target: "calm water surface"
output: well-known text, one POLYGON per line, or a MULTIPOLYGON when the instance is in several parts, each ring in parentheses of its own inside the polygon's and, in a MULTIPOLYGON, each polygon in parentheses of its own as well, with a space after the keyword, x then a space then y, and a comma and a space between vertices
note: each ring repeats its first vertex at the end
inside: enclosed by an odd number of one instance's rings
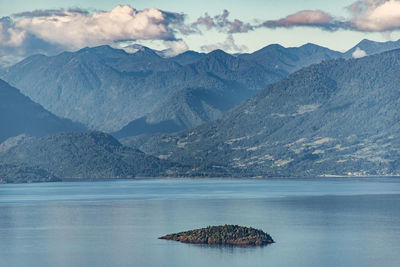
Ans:
POLYGON ((7 185, 0 185, 0 266, 247 266, 399 266, 400 258, 400 177, 387 178, 350 178, 241 180, 223 179, 148 179, 124 181, 82 182, 7 185), (164 234, 219 224, 236 224, 261 228, 275 238, 276 244, 260 248, 212 247, 201 245, 193 245, 156 239, 164 234))

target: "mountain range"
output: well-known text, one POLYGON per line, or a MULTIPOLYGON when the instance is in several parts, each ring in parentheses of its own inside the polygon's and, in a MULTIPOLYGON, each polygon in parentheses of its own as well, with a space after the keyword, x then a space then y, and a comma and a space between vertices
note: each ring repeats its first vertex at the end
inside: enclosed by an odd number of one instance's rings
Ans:
POLYGON ((399 42, 379 43, 364 40, 344 54, 311 44, 296 48, 287 48, 277 45, 271 45, 251 54, 230 55, 220 50, 205 54, 190 51, 172 58, 162 58, 157 52, 142 46, 134 55, 106 46, 83 49, 74 53, 66 52, 54 57, 33 56, 3 71, 0 75, 25 88, 20 91, 0 79, 0 124, 3 129, 0 133, 0 182, 26 182, 57 181, 70 178, 121 178, 151 176, 225 176, 240 177, 341 175, 395 175, 400 173, 399 107, 400 97, 398 88, 400 68, 400 49, 369 56, 364 56, 396 47, 399 42), (88 128, 61 116, 73 118, 97 129, 122 129, 113 133, 120 141, 108 134, 96 131, 83 132, 88 128), (361 50, 364 57, 357 59, 344 59, 361 50), (60 116, 56 116, 45 109, 43 102, 60 116), (35 97, 40 105, 30 99, 35 97))
POLYGON ((391 175, 400 173, 400 96, 399 92, 400 76, 400 49, 372 56, 348 60, 340 59, 323 62, 303 69, 274 84, 268 86, 257 95, 228 111, 221 119, 172 135, 162 135, 123 140, 125 144, 137 147, 143 151, 161 158, 193 166, 193 176, 289 176, 341 175, 354 174, 363 175, 391 175))
POLYGON ((6 81, 20 89, 23 93, 56 115, 78 121, 93 129, 111 132, 117 131, 126 126, 120 134, 129 135, 140 133, 152 133, 159 123, 171 125, 170 132, 195 126, 207 121, 215 119, 227 109, 252 96, 269 84, 277 81, 304 66, 325 60, 339 57, 340 53, 318 46, 309 44, 296 48, 287 48, 277 45, 271 45, 253 53, 233 56, 219 50, 206 54, 189 51, 172 58, 163 58, 150 48, 142 47, 135 53, 131 54, 106 46, 82 49, 76 52, 67 52, 51 57, 40 55, 30 57, 4 71, 2 76, 6 81), (192 101, 203 103, 190 111, 191 115, 183 120, 179 118, 188 116, 185 111, 192 106, 184 104, 192 101), (182 107, 170 108, 172 101, 176 105, 181 105, 175 101, 176 96, 185 99, 182 107), (158 112, 169 110, 168 117, 158 112), (141 131, 128 131, 133 128, 141 128, 141 131), (192 96, 199 96, 201 99, 194 100, 192 96))
POLYGON ((59 55, 50 57, 42 55, 32 56, 1 72, 0 76, 19 89, 23 93, 55 114, 85 124, 91 129, 114 132, 116 136, 122 137, 159 132, 169 133, 193 127, 220 117, 223 112, 242 101, 254 95, 267 85, 273 83, 306 66, 335 58, 350 58, 356 49, 360 49, 368 55, 400 47, 400 41, 382 43, 364 40, 348 51, 342 53, 312 44, 286 48, 279 45, 270 45, 250 54, 231 55, 219 50, 206 54, 188 51, 171 58, 161 57, 162 53, 142 46, 135 47, 137 52, 131 53, 105 46, 82 49, 76 52, 65 52, 59 55))

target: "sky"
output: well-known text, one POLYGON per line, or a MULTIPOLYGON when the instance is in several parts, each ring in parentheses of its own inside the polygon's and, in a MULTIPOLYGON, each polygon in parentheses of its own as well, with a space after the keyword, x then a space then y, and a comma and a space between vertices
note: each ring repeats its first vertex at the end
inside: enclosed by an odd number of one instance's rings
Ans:
POLYGON ((338 0, 334 1, 300 0, 218 0, 187 1, 177 0, 118 1, 110 0, 91 0, 87 1, 69 0, 58 1, 52 0, 0 0, 0 65, 6 66, 14 63, 30 55, 38 53, 52 55, 65 51, 74 51, 84 47, 106 44, 129 50, 131 44, 142 44, 154 49, 163 50, 169 57, 189 49, 202 52, 208 52, 219 48, 231 53, 252 52, 272 43, 278 43, 286 47, 299 46, 310 42, 340 51, 346 51, 365 38, 376 41, 396 40, 400 38, 400 0, 338 0))

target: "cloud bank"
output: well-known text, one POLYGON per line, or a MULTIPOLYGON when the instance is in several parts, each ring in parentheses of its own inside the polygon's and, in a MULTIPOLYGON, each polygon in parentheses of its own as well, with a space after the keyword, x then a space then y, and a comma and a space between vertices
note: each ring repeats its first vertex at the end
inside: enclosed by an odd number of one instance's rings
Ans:
MULTIPOLYGON (((138 11, 129 6, 121 6, 121 5, 108 12, 96 12, 92 14, 72 10, 53 12, 33 12, 38 14, 27 16, 15 23, 14 29, 20 34, 32 34, 45 41, 73 48, 79 48, 85 46, 92 46, 111 42, 119 40, 139 39, 146 40, 152 40, 156 39, 165 40, 171 40, 175 39, 174 33, 171 24, 182 19, 179 14, 167 13, 154 8, 138 11)), ((23 39, 22 35, 19 39, 23 39)))
POLYGON ((207 31, 214 30, 227 36, 225 41, 200 47, 204 51, 210 51, 216 49, 222 49, 234 52, 247 51, 246 47, 236 44, 233 36, 264 28, 275 29, 282 28, 305 27, 317 28, 328 31, 347 30, 363 32, 379 32, 386 34, 396 30, 400 30, 400 0, 365 0, 355 2, 346 8, 348 14, 347 18, 334 16, 322 10, 302 10, 274 20, 266 20, 262 22, 245 22, 237 18, 231 18, 228 10, 213 16, 206 13, 193 22, 186 22, 186 14, 165 11, 155 8, 138 10, 128 5, 119 5, 110 11, 90 11, 77 8, 73 9, 60 9, 38 10, 23 12, 7 17, 0 18, 0 64, 7 65, 14 63, 18 60, 35 53, 54 54, 66 50, 75 50, 87 46, 93 46, 124 41, 146 40, 162 42, 166 48, 164 54, 171 56, 189 49, 184 41, 188 35, 197 34, 202 34, 207 31))
POLYGON ((174 41, 164 41, 164 45, 168 48, 164 50, 163 49, 162 53, 164 57, 172 57, 182 53, 188 50, 189 48, 186 43, 182 40, 178 40, 174 41))
POLYGON ((8 58, 7 62, 4 60, 6 56, 13 55, 16 60, 27 55, 38 53, 50 54, 61 50, 73 50, 88 46, 107 44, 123 40, 162 40, 168 42, 178 41, 176 34, 181 31, 189 31, 185 27, 183 14, 168 12, 154 8, 141 10, 137 10, 128 5, 119 5, 110 11, 103 11, 91 12, 79 9, 39 10, 15 14, 11 17, 4 17, 0 19, 0 55, 4 64, 12 63, 12 58, 8 58))
POLYGON ((400 30, 400 1, 396 0, 375 0, 371 1, 358 1, 348 7, 348 10, 352 13, 351 23, 354 29, 361 31, 372 32, 380 32, 396 30, 400 30))
POLYGON ((299 26, 322 28, 324 30, 334 31, 340 29, 364 32, 384 32, 396 30, 400 30, 400 0, 368 0, 364 1, 357 1, 347 7, 350 17, 346 19, 335 17, 321 10, 305 10, 297 12, 281 19, 265 21, 257 27, 276 28, 280 27, 287 28, 299 26))

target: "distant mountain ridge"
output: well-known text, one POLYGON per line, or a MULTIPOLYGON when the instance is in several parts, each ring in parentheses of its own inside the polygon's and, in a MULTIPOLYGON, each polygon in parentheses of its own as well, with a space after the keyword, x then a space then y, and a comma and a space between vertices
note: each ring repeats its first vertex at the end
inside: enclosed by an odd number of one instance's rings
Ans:
POLYGON ((22 94, 21 94, 19 90, 11 86, 2 80, 0 80, 0 125, 1 129, 0 134, 0 143, 11 137, 23 134, 39 137, 60 132, 71 131, 82 131, 86 129, 82 124, 76 123, 69 120, 60 118, 47 111, 41 106, 22 94))
MULTIPOLYGON (((171 58, 163 58, 154 51, 145 47, 140 47, 136 53, 131 54, 119 49, 114 49, 108 46, 90 47, 74 52, 67 52, 51 57, 40 55, 30 57, 6 70, 2 75, 10 83, 21 88, 22 92, 57 115, 79 121, 92 128, 111 132, 119 129, 135 120, 150 122, 149 118, 157 115, 152 111, 169 109, 168 102, 174 95, 185 95, 184 90, 193 90, 190 88, 203 88, 205 92, 198 94, 203 96, 212 92, 211 103, 216 95, 223 96, 231 106, 253 95, 269 84, 279 80, 290 72, 312 62, 312 55, 306 53, 306 48, 287 49, 291 54, 285 58, 291 58, 283 68, 276 68, 277 63, 265 64, 274 60, 261 60, 262 56, 257 56, 258 62, 252 59, 251 55, 233 56, 219 50, 206 54, 189 51, 171 58)), ((324 54, 320 54, 314 59, 316 64, 321 60, 334 57, 337 53, 320 47, 324 54)), ((210 104, 208 99, 202 99, 206 106, 213 106, 218 114, 226 110, 224 101, 210 104)), ((192 121, 179 125, 174 131, 199 124, 197 115, 192 121)), ((176 117, 187 116, 184 114, 171 114, 164 122, 174 121, 176 117)), ((187 109, 182 107, 176 108, 176 112, 187 109)), ((286 50, 282 48, 278 51, 284 54, 286 50)), ((213 115, 204 119, 216 119, 213 115)))
POLYGON ((355 46, 344 53, 343 57, 346 58, 352 58, 354 53, 357 49, 359 49, 364 52, 365 52, 365 55, 372 55, 380 53, 387 51, 398 49, 400 48, 400 39, 396 41, 378 42, 373 41, 366 39, 364 39, 361 41, 355 46))
POLYGON ((189 64, 195 63, 198 60, 206 54, 204 53, 200 53, 190 50, 189 50, 170 58, 170 60, 174 61, 183 66, 189 64))
POLYGON ((51 180, 71 178, 79 179, 122 178, 166 176, 170 173, 175 173, 177 168, 181 168, 179 164, 173 163, 147 155, 138 150, 122 146, 118 141, 111 136, 107 134, 99 132, 73 132, 69 133, 63 133, 40 138, 31 139, 10 148, 4 152, 0 153, 0 162, 4 165, 0 165, 0 178, 7 178, 8 182, 19 181, 27 181, 30 179, 42 180, 47 178, 51 180), (20 169, 21 175, 14 171, 20 169), (30 178, 29 172, 35 174, 30 178))
POLYGON ((150 154, 193 166, 192 176, 305 176, 328 175, 400 175, 400 103, 399 99, 400 69, 400 49, 388 52, 358 59, 345 60, 341 59, 328 61, 305 68, 266 88, 257 95, 230 110, 220 119, 174 135, 161 135, 149 138, 126 139, 126 144, 131 144, 150 154))
MULTIPOLYGON (((176 62, 159 63, 157 68, 172 67, 167 71, 156 71, 153 67, 161 57, 146 49, 136 56, 140 58, 153 57, 154 64, 141 65, 139 59, 132 66, 125 58, 125 52, 105 47, 87 48, 77 53, 65 53, 51 59, 58 64, 67 60, 62 76, 54 70, 50 76, 68 82, 70 67, 78 77, 86 77, 75 84, 90 92, 98 92, 99 77, 122 82, 119 78, 125 76, 128 81, 155 82, 171 91, 159 95, 159 102, 150 113, 134 121, 114 135, 122 138, 122 144, 111 135, 100 132, 58 132, 84 130, 83 126, 57 117, 23 95, 15 88, 0 80, 0 106, 3 116, 0 120, 4 142, 0 141, 0 182, 30 182, 57 181, 65 179, 151 177, 179 176, 244 177, 299 176, 312 177, 324 175, 400 175, 400 97, 399 93, 400 75, 400 49, 358 59, 340 59, 326 60, 298 70, 277 82, 271 83, 287 71, 294 71, 300 63, 310 59, 309 53, 321 52, 320 57, 334 56, 322 48, 306 45, 300 54, 306 55, 302 60, 300 55, 288 54, 278 58, 284 67, 269 69, 261 54, 253 61, 239 55, 233 56, 219 50, 202 56, 193 63, 182 65, 176 62), (258 88, 267 81, 271 84, 258 93, 258 88), (162 130, 179 133, 154 135, 162 130), (247 96, 251 98, 233 107, 237 103, 247 96), (181 85, 180 89, 175 90, 174 85, 181 85), (194 83, 199 87, 188 87, 194 83)), ((40 55, 28 59, 25 63, 40 72, 49 71, 50 67, 42 64, 49 59, 40 55)), ((286 51, 278 46, 272 46, 263 52, 273 50, 286 51)), ((37 90, 38 96, 46 97, 46 91, 37 90)), ((103 87, 105 99, 112 95, 103 87)), ((29 68, 21 63, 19 69, 29 68)), ((118 107, 119 111, 123 111, 125 107, 118 107)))
MULTIPOLYGON (((299 47, 292 47, 286 48, 280 45, 270 45, 263 48, 250 54, 241 54, 237 55, 238 58, 252 61, 264 66, 269 69, 274 69, 283 77, 304 67, 327 60, 342 58, 352 58, 353 54, 357 47, 364 49, 367 54, 371 55, 396 48, 400 48, 400 40, 396 42, 375 42, 367 40, 363 40, 356 46, 345 53, 334 51, 309 43, 299 47)), ((203 98, 198 99, 210 107, 209 111, 190 110, 182 107, 176 102, 187 103, 191 102, 178 96, 184 95, 188 96, 191 91, 188 92, 178 92, 178 94, 173 96, 160 107, 143 117, 133 121, 115 134, 119 138, 123 137, 134 136, 141 134, 167 133, 174 132, 187 128, 191 128, 205 122, 214 120, 218 118, 228 109, 238 103, 240 99, 236 101, 232 101, 228 107, 220 107, 209 103, 203 98), (195 115, 196 113, 205 114, 213 114, 205 119, 195 115), (191 121, 183 119, 186 116, 193 116, 191 121), (175 106, 175 112, 172 112, 175 106)), ((194 51, 189 51, 175 57, 187 57, 187 54, 200 58, 202 56, 194 51)), ((230 97, 221 96, 221 93, 215 94, 206 91, 202 95, 209 94, 228 99, 230 97)), ((233 94, 231 91, 227 94, 233 94)), ((248 97, 252 96, 249 93, 248 97)), ((197 107, 199 105, 192 105, 197 107)))
MULTIPOLYGON (((371 55, 390 50, 400 48, 400 40, 395 42, 377 42, 364 40, 345 53, 335 51, 309 43, 299 47, 290 47, 286 48, 280 45, 270 45, 263 48, 250 54, 238 54, 237 58, 253 61, 270 69, 275 69, 281 76, 285 76, 304 67, 321 62, 324 60, 343 58, 352 58, 356 48, 365 49, 365 53, 371 55)), ((178 96, 186 95, 190 95, 190 88, 189 92, 179 92, 154 111, 139 119, 133 121, 119 131, 114 134, 118 137, 122 137, 135 136, 141 134, 147 134, 176 132, 183 129, 195 127, 205 122, 214 120, 220 117, 225 111, 241 101, 231 101, 228 107, 210 104, 202 97, 196 101, 200 101, 209 107, 209 111, 189 110, 182 107, 176 103, 180 100, 182 104, 191 102, 178 96), (200 116, 196 116, 196 113, 205 114, 213 114, 205 119, 200 116), (181 119, 189 115, 193 118, 191 121, 181 119), (172 111, 176 105, 175 112, 172 111)), ((189 57, 198 59, 205 55, 193 51, 189 51, 175 57, 174 60, 180 57, 185 58, 189 57)), ((201 95, 210 94, 217 97, 225 97, 229 102, 229 97, 222 96, 220 93, 215 94, 207 90, 201 95)), ((182 63, 191 63, 190 60, 182 63)), ((227 93, 232 95, 232 92, 227 93)), ((249 93, 248 97, 252 96, 249 93)), ((196 107, 199 105, 192 105, 196 107)))
POLYGON ((130 136, 140 134, 151 134, 159 132, 174 132, 199 125, 205 122, 219 118, 223 112, 242 101, 252 96, 269 84, 273 83, 306 66, 337 58, 351 58, 356 49, 361 49, 368 55, 395 48, 400 45, 400 41, 383 43, 364 40, 344 54, 313 44, 286 48, 279 45, 270 45, 250 54, 240 54, 233 56, 219 50, 206 54, 188 51, 174 57, 168 58, 160 56, 160 52, 141 46, 135 48, 136 53, 128 53, 123 50, 104 46, 82 49, 76 52, 65 52, 52 58, 41 55, 33 56, 3 71, 0 75, 12 84, 20 88, 22 92, 57 115, 79 121, 94 129, 110 132, 117 132, 117 136, 130 136), (193 105, 189 103, 203 103, 193 105))
POLYGON ((280 45, 276 44, 269 45, 261 49, 250 54, 242 54, 237 57, 257 62, 267 67, 272 68, 279 69, 289 74, 302 68, 312 64, 319 63, 325 60, 340 58, 343 55, 339 52, 330 50, 330 49, 309 43, 299 47, 292 47, 286 48, 280 45))
POLYGON ((47 171, 43 169, 36 167, 27 166, 23 164, 0 164, 0 183, 21 183, 44 182, 56 182, 61 181, 61 179, 53 175, 47 171))

